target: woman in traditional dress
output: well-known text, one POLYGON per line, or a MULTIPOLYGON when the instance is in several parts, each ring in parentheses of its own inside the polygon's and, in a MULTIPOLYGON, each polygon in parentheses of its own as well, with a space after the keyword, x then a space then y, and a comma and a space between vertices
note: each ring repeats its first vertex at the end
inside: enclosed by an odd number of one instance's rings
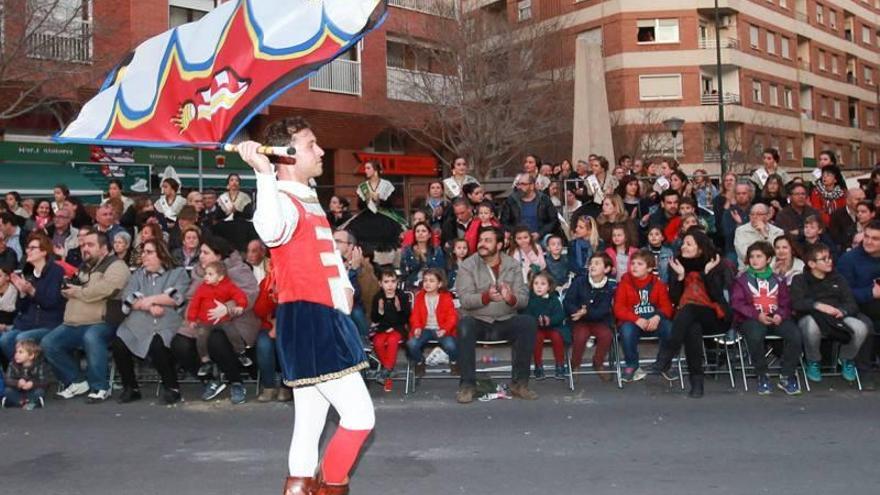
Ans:
POLYGON ((407 224, 404 218, 391 208, 390 198, 395 189, 391 182, 381 178, 382 167, 380 163, 375 161, 366 161, 364 167, 365 181, 360 184, 357 189, 360 211, 348 222, 342 226, 343 229, 351 231, 355 236, 365 251, 393 251, 400 246, 401 233, 407 224))
POLYGON ((449 201, 452 201, 456 198, 462 196, 462 186, 468 183, 479 183, 474 177, 467 175, 468 169, 468 164, 465 158, 459 157, 454 160, 452 167, 452 176, 443 180, 443 185, 444 193, 449 201))

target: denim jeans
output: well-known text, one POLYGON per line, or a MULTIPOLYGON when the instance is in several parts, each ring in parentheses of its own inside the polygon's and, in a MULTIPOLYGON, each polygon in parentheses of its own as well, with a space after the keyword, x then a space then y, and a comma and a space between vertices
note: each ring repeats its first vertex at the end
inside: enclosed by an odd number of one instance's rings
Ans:
POLYGON ((366 338, 368 334, 369 328, 369 324, 364 308, 359 306, 355 306, 352 310, 350 316, 354 322, 362 339, 366 343, 366 338))
POLYGON ((109 390, 108 369, 109 346, 116 329, 104 323, 99 323, 92 325, 71 326, 63 324, 53 330, 43 338, 41 343, 45 355, 57 378, 66 386, 83 380, 83 374, 78 360, 74 358, 73 352, 79 349, 84 350, 87 362, 86 378, 91 390, 109 390))
POLYGON ((22 399, 26 399, 27 402, 35 403, 38 398, 44 397, 45 393, 45 389, 40 388, 36 388, 26 391, 8 387, 5 392, 5 407, 9 408, 22 406, 22 399))
POLYGON ((656 332, 648 332, 641 329, 633 322, 626 322, 620 325, 620 337, 623 348, 626 368, 639 368, 639 354, 638 345, 641 337, 659 337, 661 341, 666 341, 671 333, 672 325, 670 321, 661 317, 660 323, 656 332))
POLYGON ((260 382, 263 387, 274 388, 277 386, 276 373, 276 363, 277 361, 275 339, 269 338, 268 332, 262 331, 258 334, 256 345, 256 363, 260 372, 260 382))
POLYGON ((12 328, 0 335, 0 350, 10 362, 13 360, 16 342, 24 340, 32 340, 40 344, 43 337, 51 331, 51 328, 39 328, 28 330, 19 330, 12 328))
POLYGON ((407 353, 410 360, 417 363, 421 363, 424 359, 422 349, 428 341, 437 340, 440 346, 449 356, 451 362, 457 362, 457 351, 455 338, 447 335, 442 338, 437 339, 437 331, 434 329, 423 329, 419 337, 410 338, 406 343, 407 353))

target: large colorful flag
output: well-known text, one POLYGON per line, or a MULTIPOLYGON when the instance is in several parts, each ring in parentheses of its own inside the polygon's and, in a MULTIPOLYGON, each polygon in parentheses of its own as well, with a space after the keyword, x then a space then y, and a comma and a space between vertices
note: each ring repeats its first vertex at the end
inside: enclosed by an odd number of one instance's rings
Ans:
POLYGON ((56 141, 99 144, 214 147, 229 141, 254 115, 289 88, 305 79, 309 74, 350 48, 385 19, 387 0, 236 0, 221 5, 197 22, 183 25, 145 41, 111 72, 98 94, 84 106, 76 120, 56 136, 56 141))

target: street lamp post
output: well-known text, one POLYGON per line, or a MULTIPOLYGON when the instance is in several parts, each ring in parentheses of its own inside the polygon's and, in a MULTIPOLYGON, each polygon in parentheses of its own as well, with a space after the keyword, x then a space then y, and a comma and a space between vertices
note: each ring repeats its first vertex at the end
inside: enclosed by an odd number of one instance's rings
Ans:
POLYGON ((719 142, 720 164, 720 170, 722 179, 726 171, 726 163, 727 159, 725 134, 724 99, 722 69, 721 63, 720 14, 718 0, 714 0, 714 12, 716 47, 716 71, 718 82, 718 122, 719 142))
POLYGON ((671 118, 664 120, 663 123, 666 128, 672 135, 673 139, 672 145, 673 151, 673 157, 677 162, 677 135, 681 130, 683 126, 685 121, 683 119, 676 117, 671 117, 671 118))

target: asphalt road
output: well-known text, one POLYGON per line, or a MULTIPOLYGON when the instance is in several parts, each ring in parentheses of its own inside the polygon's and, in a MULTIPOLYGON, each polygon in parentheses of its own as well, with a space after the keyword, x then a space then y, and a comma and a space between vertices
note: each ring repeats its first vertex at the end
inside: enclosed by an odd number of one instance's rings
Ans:
MULTIPOLYGON (((778 391, 768 398, 728 388, 723 381, 708 384, 706 398, 696 401, 652 378, 621 391, 592 377, 580 378, 573 394, 560 382, 549 380, 532 385, 542 395, 538 401, 500 400, 463 406, 454 403, 454 381, 426 381, 413 396, 403 398, 402 383, 388 395, 373 387, 379 424, 354 474, 352 494, 640 494, 877 494, 880 477, 880 392, 856 392, 833 378, 800 398, 786 398, 778 391)), ((249 403, 233 407, 226 399, 210 403, 198 402, 196 389, 184 391, 190 401, 173 407, 161 406, 153 398, 129 405, 50 401, 46 409, 31 412, 0 410, 0 493, 103 494, 278 494, 285 475, 288 445, 294 411, 290 405, 249 403)))

